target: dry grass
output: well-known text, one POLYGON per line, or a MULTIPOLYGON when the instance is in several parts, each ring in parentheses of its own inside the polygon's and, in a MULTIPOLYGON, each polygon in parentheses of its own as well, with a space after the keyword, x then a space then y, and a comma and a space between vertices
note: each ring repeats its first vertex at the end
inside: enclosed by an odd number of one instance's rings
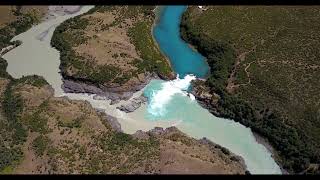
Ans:
MULTIPOLYGON (((17 19, 17 16, 14 15, 13 11, 16 10, 16 6, 0 6, 0 28, 4 27, 7 24, 13 22, 17 19)), ((20 12, 24 14, 32 13, 40 18, 44 17, 48 10, 48 6, 22 6, 20 12)))
POLYGON ((173 76, 170 66, 166 59, 160 52, 152 38, 151 29, 154 19, 152 15, 152 10, 142 6, 101 6, 93 9, 87 14, 69 20, 59 26, 53 36, 51 44, 64 54, 61 58, 61 67, 62 73, 65 78, 79 79, 101 86, 109 88, 117 87, 121 91, 129 91, 133 87, 141 84, 140 80, 144 81, 146 73, 156 72, 167 78, 173 76))
POLYGON ((13 6, 0 6, 0 28, 4 27, 7 24, 16 20, 16 16, 14 15, 12 10, 16 8, 13 6))
POLYGON ((27 139, 22 148, 24 157, 19 164, 12 172, 22 174, 45 173, 124 173, 244 173, 244 170, 238 161, 232 161, 230 156, 225 154, 218 148, 199 143, 197 140, 190 138, 176 130, 160 136, 155 136, 151 133, 148 139, 133 139, 131 135, 114 132, 108 123, 102 118, 100 114, 93 109, 88 102, 71 100, 64 98, 59 98, 53 97, 52 89, 46 85, 41 86, 34 86, 25 83, 32 81, 19 81, 20 83, 15 86, 14 93, 20 95, 24 103, 23 111, 21 119, 24 125, 29 131, 27 139), (38 120, 44 121, 44 125, 48 131, 38 131, 36 128, 33 132, 29 127, 32 119, 25 119, 32 114, 38 114, 38 120), (48 139, 48 144, 37 144, 41 147, 34 147, 36 139, 41 136, 48 139), (42 154, 39 155, 37 148, 41 148, 42 154))
POLYGON ((92 14, 86 15, 80 18, 88 19, 90 23, 86 28, 84 32, 84 37, 88 38, 87 42, 73 48, 76 53, 88 61, 96 66, 109 65, 119 68, 119 73, 114 79, 120 77, 124 74, 130 73, 138 69, 131 63, 136 59, 140 58, 134 44, 130 41, 130 37, 128 35, 128 29, 141 18, 136 18, 143 15, 136 14, 135 17, 122 18, 122 13, 119 6, 119 9, 105 12, 96 12, 92 14))
POLYGON ((225 154, 218 148, 203 144, 200 143, 196 140, 188 137, 180 132, 176 133, 167 134, 161 141, 160 152, 160 159, 161 173, 166 174, 186 174, 190 173, 199 174, 244 174, 244 169, 238 161, 233 161, 229 158, 232 156, 225 154))
MULTIPOLYGON (((2 96, 5 90, 7 85, 8 85, 9 81, 9 80, 4 78, 0 78, 0 103, 2 101, 2 97, 4 96, 2 96)), ((1 104, 0 106, 1 108, 1 104)))

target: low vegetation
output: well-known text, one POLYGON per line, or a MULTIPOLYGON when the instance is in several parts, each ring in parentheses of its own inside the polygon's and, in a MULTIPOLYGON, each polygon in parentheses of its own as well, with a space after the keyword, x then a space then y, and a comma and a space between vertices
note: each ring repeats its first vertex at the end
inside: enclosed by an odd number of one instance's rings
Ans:
POLYGON ((15 41, 11 42, 10 41, 13 37, 27 30, 32 27, 32 25, 39 23, 41 18, 41 14, 37 11, 29 11, 23 12, 21 11, 21 7, 17 6, 16 8, 12 8, 14 19, 13 21, 6 22, 6 24, 5 25, 1 25, 0 32, 0 50, 10 45, 20 45, 20 42, 15 41))
POLYGON ((32 141, 32 146, 36 155, 39 156, 43 156, 45 151, 47 148, 50 141, 49 138, 43 135, 41 135, 34 139, 33 143, 32 141))
MULTIPOLYGON (((35 75, 23 77, 19 79, 12 78, 6 71, 7 64, 5 60, 0 59, 0 63, 1 81, 5 80, 7 83, 4 92, 1 91, 0 134, 0 173, 105 173, 160 173, 161 165, 161 159, 160 155, 161 145, 161 137, 153 136, 151 133, 147 139, 140 139, 124 133, 113 130, 103 114, 99 113, 92 108, 88 102, 80 101, 73 101, 66 98, 59 98, 53 97, 52 90, 43 78, 35 75)), ((229 157, 224 157, 212 156, 215 152, 208 155, 216 158, 211 162, 218 161, 222 161, 221 169, 235 167, 239 168, 233 172, 243 172, 243 167, 237 162, 230 162, 229 157)), ((129 11, 123 11, 123 16, 136 16, 136 10, 151 17, 154 14, 150 13, 151 7, 128 7, 129 11)), ((191 147, 194 140, 189 140, 190 138, 179 135, 173 135, 171 145, 175 143, 175 147, 184 148, 180 142, 184 143, 191 147)), ((148 54, 153 53, 152 48, 148 47, 144 52, 140 52, 143 56, 157 59, 155 64, 159 63, 160 53, 148 54)), ((160 65, 158 67, 163 69, 158 73, 166 73, 167 67, 160 65)), ((99 11, 109 11, 110 7, 98 7, 99 11)), ((134 39, 141 44, 151 45, 150 42, 142 42, 136 37, 134 39)), ((198 162, 197 156, 192 154, 190 158, 198 162)), ((154 68, 150 63, 146 63, 146 70, 149 68, 154 68)), ((141 28, 151 28, 146 24, 141 24, 141 28)), ((128 56, 120 53, 117 58, 128 56)), ((96 79, 92 78, 91 81, 103 82, 96 79)), ((203 147, 208 151, 212 150, 207 147, 203 147)), ((193 146, 200 147, 199 143, 193 146)), ((90 11, 95 12, 96 8, 90 11)), ((166 142, 171 140, 167 138, 166 142)), ((81 24, 78 28, 82 28, 81 24)))
MULTIPOLYGON (((1 106, 2 108, 0 122, 2 131, 1 132, 1 152, 0 152, 2 159, 0 159, 0 172, 6 168, 16 165, 23 157, 22 149, 21 149, 23 145, 26 141, 28 136, 28 125, 27 127, 23 120, 27 117, 22 117, 22 113, 25 105, 22 98, 20 94, 16 92, 15 88, 19 85, 26 84, 33 86, 40 87, 48 83, 42 78, 38 76, 27 76, 19 79, 12 79, 7 86, 3 94, 3 100, 1 106)), ((31 130, 42 132, 47 128, 42 122, 40 118, 37 116, 37 112, 28 118, 29 122, 28 123, 31 130)), ((39 108, 38 112, 42 110, 39 108)))
POLYGON ((0 77, 3 78, 9 78, 9 75, 7 71, 6 70, 6 69, 8 65, 8 63, 4 59, 0 57, 0 77))
MULTIPOLYGON (((58 104, 68 106, 67 100, 62 99, 50 99, 44 98, 39 94, 32 94, 28 97, 28 101, 43 100, 38 107, 29 102, 27 104, 20 91, 24 91, 27 88, 34 87, 42 89, 47 87, 47 83, 43 78, 36 76, 27 76, 19 79, 12 79, 3 94, 2 111, 3 115, 0 116, 1 137, 0 156, 0 173, 6 173, 15 172, 15 167, 19 166, 25 157, 24 146, 33 151, 36 156, 35 161, 43 158, 45 164, 41 164, 42 167, 48 168, 50 173, 72 173, 76 172, 81 173, 129 173, 148 163, 149 173, 152 172, 151 164, 157 161, 159 157, 159 141, 153 138, 149 140, 141 140, 135 139, 130 135, 113 131, 108 123, 103 123, 100 115, 84 102, 72 103, 73 109, 76 113, 71 116, 64 112, 60 112, 60 108, 56 109, 51 109, 58 104), (31 138, 35 133, 37 135, 28 146, 27 139, 31 138), (58 168, 56 159, 60 159, 61 163, 58 168), (98 129, 93 129, 97 126, 105 126, 98 129), (79 164, 75 165, 76 160, 79 164), (77 157, 83 157, 78 160, 77 157), (92 123, 96 124, 92 127, 92 123)), ((42 172, 39 168, 34 171, 42 172)))
POLYGON ((146 71, 152 72, 156 72, 161 75, 165 77, 166 75, 170 74, 171 70, 169 65, 165 62, 163 62, 163 56, 160 52, 155 50, 155 46, 154 45, 155 43, 150 32, 150 31, 152 24, 150 23, 143 22, 139 22, 133 27, 129 29, 129 35, 132 39, 134 45, 135 44, 136 48, 140 51, 142 60, 140 59, 136 59, 133 63, 137 66, 139 74, 140 73, 146 71))
MULTIPOLYGON (((229 7, 205 7, 206 11, 195 7, 189 7, 183 17, 181 27, 182 37, 196 47, 198 51, 206 57, 211 68, 211 75, 206 82, 206 86, 210 87, 211 94, 216 93, 221 97, 217 104, 211 104, 220 116, 231 118, 249 127, 254 131, 266 137, 278 152, 280 156, 279 160, 285 169, 291 172, 300 173, 312 167, 317 167, 320 161, 320 126, 319 111, 320 107, 318 90, 320 86, 318 79, 320 74, 319 53, 319 37, 318 28, 320 24, 318 20, 320 7, 247 7, 241 6, 229 7)), ((319 168, 312 173, 319 172, 319 168)))
MULTIPOLYGON (((134 136, 113 130, 103 114, 96 112, 87 102, 81 101, 74 101, 63 98, 56 98, 52 95, 42 92, 51 90, 46 84, 39 86, 31 80, 39 78, 31 76, 23 78, 29 80, 11 80, 4 95, 4 100, 2 104, 5 116, 0 116, 1 138, 0 155, 0 173, 30 173, 31 171, 35 173, 68 173, 102 174, 145 173, 161 173, 163 164, 161 161, 169 162, 171 155, 167 153, 180 153, 177 159, 181 156, 189 158, 188 162, 188 166, 192 166, 193 163, 216 163, 209 166, 215 167, 219 165, 219 171, 226 167, 229 171, 223 170, 227 173, 245 172, 242 166, 237 160, 230 159, 229 155, 225 155, 221 149, 216 147, 210 148, 194 139, 192 139, 176 131, 172 131, 170 135, 162 136, 146 133, 147 138, 140 139, 134 136), (160 155, 160 151, 166 151, 167 156, 164 160, 160 155), (204 157, 195 154, 203 150, 207 152, 204 157), (183 149, 188 148, 188 152, 182 153, 175 148, 183 149), (211 161, 206 160, 207 156, 211 161), (24 95, 28 91, 28 96, 24 95), (195 146, 197 150, 193 150, 195 146)), ((177 163, 179 168, 178 172, 184 172, 180 161, 175 162, 165 163, 170 172, 175 172, 175 169, 170 168, 170 164, 177 163)), ((211 169, 205 168, 204 172, 211 171, 211 169)), ((213 167, 212 172, 217 170, 213 167)))
POLYGON ((100 86, 116 86, 125 84, 130 80, 148 72, 155 72, 164 77, 171 77, 172 72, 169 64, 156 45, 152 37, 151 31, 154 20, 153 7, 137 6, 96 6, 88 12, 82 15, 69 19, 56 28, 51 42, 52 46, 59 50, 61 55, 61 63, 60 68, 64 77, 75 80, 85 81, 100 86), (89 50, 94 46, 94 51, 89 50))

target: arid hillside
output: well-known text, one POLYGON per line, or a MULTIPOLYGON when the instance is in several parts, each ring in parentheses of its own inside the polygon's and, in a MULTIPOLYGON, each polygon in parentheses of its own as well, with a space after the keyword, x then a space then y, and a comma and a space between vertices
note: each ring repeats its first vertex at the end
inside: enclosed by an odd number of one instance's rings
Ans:
POLYGON ((12 48, 20 44, 20 42, 14 41, 15 42, 10 42, 10 41, 14 36, 26 31, 27 29, 31 28, 33 24, 38 24, 41 20, 47 14, 48 8, 47 6, 0 6, 0 56, 12 48))
POLYGON ((87 13, 68 20, 61 24, 55 31, 51 44, 61 52, 61 67, 63 78, 90 83, 102 88, 118 88, 117 91, 127 91, 147 80, 151 73, 155 73, 164 78, 173 78, 174 75, 171 69, 169 61, 161 53, 152 36, 152 27, 155 19, 153 11, 154 7, 144 6, 96 6, 87 13))
MULTIPOLYGON (((167 129, 155 128, 147 132, 138 131, 132 135, 123 133, 118 129, 113 129, 112 123, 117 123, 116 119, 94 109, 88 102, 71 100, 65 97, 54 97, 53 89, 46 80, 38 76, 26 76, 19 79, 12 78, 6 71, 7 65, 6 59, 0 58, 0 174, 117 174, 151 174, 243 174, 247 172, 242 158, 233 154, 227 149, 205 139, 197 140, 189 137, 173 127, 167 129)), ((67 41, 66 49, 62 50, 62 69, 66 68, 65 75, 107 85, 121 84, 124 88, 134 85, 149 73, 156 73, 163 78, 173 78, 169 63, 160 52, 151 35, 151 30, 153 19, 152 8, 131 6, 129 7, 98 7, 83 15, 72 19, 60 26, 55 33, 59 44, 63 40, 67 41), (121 74, 107 74, 111 72, 116 72, 121 74), (71 57, 77 57, 78 59, 67 59, 71 57), (81 43, 76 44, 80 38, 81 43)), ((19 45, 19 42, 9 42, 12 37, 27 30, 33 25, 39 22, 43 14, 39 16, 33 16, 28 9, 8 7, 6 13, 7 19, 3 17, 3 25, 0 30, 1 47, 14 46, 19 45)))
POLYGON ((39 76, 28 76, 20 79, 0 78, 1 87, 0 91, 1 109, 0 124, 2 130, 0 134, 0 173, 20 173, 24 174, 43 173, 95 173, 143 173, 197 173, 244 174, 245 170, 242 159, 232 154, 226 149, 204 139, 196 140, 187 136, 175 128, 169 128, 165 130, 161 128, 156 128, 148 132, 139 131, 132 136, 112 129, 110 123, 110 117, 93 109, 88 102, 69 100, 65 98, 53 98, 53 89, 39 76))

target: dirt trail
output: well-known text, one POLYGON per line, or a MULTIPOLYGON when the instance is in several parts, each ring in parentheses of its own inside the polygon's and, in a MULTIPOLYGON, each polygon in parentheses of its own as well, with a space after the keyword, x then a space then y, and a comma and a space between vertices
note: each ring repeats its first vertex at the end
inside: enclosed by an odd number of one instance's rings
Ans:
POLYGON ((248 81, 247 83, 243 84, 235 84, 235 76, 236 70, 240 64, 241 62, 245 61, 246 55, 252 52, 254 52, 257 46, 256 45, 252 47, 250 51, 244 52, 239 55, 238 56, 236 59, 235 65, 234 65, 231 73, 230 76, 227 81, 227 85, 226 88, 227 92, 232 93, 230 94, 234 93, 235 89, 237 89, 239 86, 246 85, 250 84, 250 76, 248 71, 247 71, 250 66, 252 62, 251 62, 246 66, 245 71, 249 80, 248 81))

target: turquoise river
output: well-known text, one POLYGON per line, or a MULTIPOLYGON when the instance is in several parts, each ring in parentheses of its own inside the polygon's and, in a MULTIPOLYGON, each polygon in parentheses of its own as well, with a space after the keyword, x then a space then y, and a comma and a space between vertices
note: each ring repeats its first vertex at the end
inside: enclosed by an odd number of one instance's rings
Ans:
POLYGON ((116 107, 128 102, 123 101, 115 105, 110 105, 110 101, 92 94, 84 94, 64 93, 61 88, 62 82, 62 78, 59 72, 60 56, 59 52, 50 46, 51 37, 55 28, 61 23, 67 19, 86 12, 94 6, 84 6, 80 11, 75 14, 69 15, 56 15, 57 17, 32 27, 31 29, 14 37, 13 40, 18 40, 22 41, 22 45, 10 51, 2 57, 8 61, 8 72, 15 78, 19 78, 25 75, 37 74, 42 76, 51 84, 55 91, 55 96, 78 100, 85 100, 91 103, 94 108, 101 110, 117 118, 124 132, 131 134, 138 130, 142 130, 147 131, 157 126, 165 128, 171 126, 175 126, 183 132, 192 137, 197 138, 206 137, 214 142, 223 146, 243 158, 248 170, 253 174, 280 174, 281 170, 272 157, 270 152, 261 144, 258 143, 250 129, 232 120, 215 117, 207 110, 201 107, 197 102, 192 94, 188 94, 187 90, 190 88, 190 82, 197 77, 204 78, 208 74, 209 69, 204 57, 199 54, 192 49, 180 38, 179 27, 182 13, 186 10, 186 6, 168 6, 164 7, 159 15, 159 21, 154 28, 154 36, 162 52, 169 58, 173 68, 178 75, 177 79, 171 81, 153 80, 141 91, 134 94, 134 98, 142 94, 148 97, 148 103, 143 105, 135 111, 131 113, 126 113, 119 110, 116 107), (49 32, 41 42, 38 37, 45 32, 49 32))

